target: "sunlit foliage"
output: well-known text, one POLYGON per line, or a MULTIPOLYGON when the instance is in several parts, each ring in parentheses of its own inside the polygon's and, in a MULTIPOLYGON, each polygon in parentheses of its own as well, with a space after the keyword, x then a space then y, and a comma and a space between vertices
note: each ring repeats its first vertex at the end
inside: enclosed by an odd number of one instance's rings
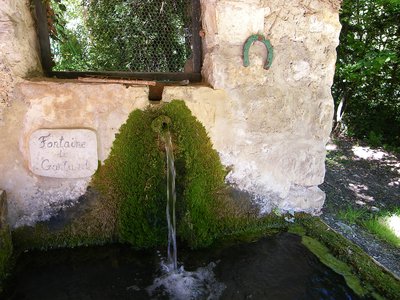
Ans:
POLYGON ((346 129, 348 134, 361 138, 367 139, 378 147, 384 144, 400 147, 400 83, 399 76, 400 70, 399 66, 400 56, 400 0, 344 0, 340 17, 342 28, 338 50, 337 70, 333 87, 333 92, 337 112, 335 120, 336 132, 346 129))

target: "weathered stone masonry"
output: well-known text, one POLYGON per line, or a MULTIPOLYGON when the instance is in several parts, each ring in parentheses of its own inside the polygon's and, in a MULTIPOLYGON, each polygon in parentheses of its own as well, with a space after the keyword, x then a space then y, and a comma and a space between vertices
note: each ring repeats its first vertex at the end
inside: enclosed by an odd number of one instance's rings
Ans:
MULTIPOLYGON (((340 27, 338 18, 339 0, 202 0, 203 44, 203 70, 204 86, 166 86, 162 100, 183 99, 196 117, 204 124, 224 164, 233 168, 226 180, 251 193, 266 212, 273 207, 317 213, 322 206, 325 195, 317 186, 323 182, 324 174, 325 145, 330 134, 333 105, 330 89, 333 78, 340 27), (250 48, 250 67, 244 67, 242 58, 243 44, 249 36, 258 33, 265 35, 274 47, 274 60, 269 71, 263 68, 267 53, 264 46, 257 42, 250 48)), ((53 178, 36 175, 29 170, 29 139, 32 133, 41 128, 87 128, 97 133, 98 156, 101 161, 107 157, 116 132, 132 110, 148 106, 148 89, 144 87, 126 87, 122 85, 89 84, 68 80, 55 80, 32 77, 41 73, 35 29, 27 1, 4 0, 0 9, 0 188, 7 191, 9 206, 9 219, 13 225, 29 224, 48 217, 60 208, 71 203, 85 191, 90 178, 53 178)))

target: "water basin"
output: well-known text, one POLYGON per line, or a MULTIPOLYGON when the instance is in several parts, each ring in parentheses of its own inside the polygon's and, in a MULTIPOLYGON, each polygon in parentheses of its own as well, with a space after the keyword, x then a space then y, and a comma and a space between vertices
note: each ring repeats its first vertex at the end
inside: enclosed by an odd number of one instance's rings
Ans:
POLYGON ((342 277, 320 263, 318 259, 302 245, 300 237, 287 233, 282 233, 274 236, 265 237, 255 242, 247 243, 238 243, 233 245, 198 251, 183 250, 179 252, 179 265, 194 277, 205 280, 204 284, 188 286, 184 281, 188 280, 185 274, 175 280, 168 281, 155 287, 155 282, 163 281, 166 277, 159 264, 164 258, 164 250, 136 251, 125 245, 115 245, 67 250, 56 250, 44 252, 32 251, 23 254, 18 261, 13 276, 9 281, 2 299, 52 299, 170 299, 359 299, 346 284, 342 277), (199 290, 181 291, 186 288, 199 290))

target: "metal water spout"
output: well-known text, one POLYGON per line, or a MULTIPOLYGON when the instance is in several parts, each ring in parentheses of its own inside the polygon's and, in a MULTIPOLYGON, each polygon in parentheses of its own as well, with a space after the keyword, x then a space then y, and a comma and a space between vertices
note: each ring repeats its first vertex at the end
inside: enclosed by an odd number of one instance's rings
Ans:
POLYGON ((169 129, 169 125, 171 124, 171 120, 168 116, 162 115, 153 120, 151 124, 152 130, 157 133, 161 135, 167 130, 169 129))

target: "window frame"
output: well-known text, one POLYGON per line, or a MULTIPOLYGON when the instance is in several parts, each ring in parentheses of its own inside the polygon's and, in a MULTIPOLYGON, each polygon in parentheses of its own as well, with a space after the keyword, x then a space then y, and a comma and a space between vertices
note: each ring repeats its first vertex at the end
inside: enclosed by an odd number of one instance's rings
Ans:
POLYGON ((37 32, 40 51, 40 56, 43 72, 46 77, 54 77, 62 79, 75 79, 79 77, 95 76, 111 78, 119 78, 143 80, 150 80, 164 82, 188 80, 191 82, 202 82, 201 72, 202 64, 202 48, 200 32, 202 27, 201 24, 201 9, 200 0, 192 0, 192 9, 191 13, 192 19, 192 72, 137 72, 115 71, 53 71, 52 69, 55 64, 52 58, 52 54, 50 44, 50 38, 48 29, 46 7, 43 0, 33 0, 35 10, 37 26, 37 32))

